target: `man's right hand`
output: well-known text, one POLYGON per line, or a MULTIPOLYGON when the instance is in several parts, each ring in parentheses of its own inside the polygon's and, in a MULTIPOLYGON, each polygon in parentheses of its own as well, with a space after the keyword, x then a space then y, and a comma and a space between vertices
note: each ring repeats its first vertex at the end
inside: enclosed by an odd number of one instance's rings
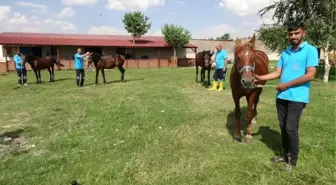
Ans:
POLYGON ((254 80, 253 81, 255 82, 262 81, 265 79, 261 78, 263 77, 255 74, 253 74, 254 80))

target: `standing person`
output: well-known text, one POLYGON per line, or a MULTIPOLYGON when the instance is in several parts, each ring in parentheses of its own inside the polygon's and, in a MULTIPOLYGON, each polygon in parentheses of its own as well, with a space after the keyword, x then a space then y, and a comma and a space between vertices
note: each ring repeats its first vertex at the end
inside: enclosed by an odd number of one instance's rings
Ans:
POLYGON ((82 53, 82 51, 80 47, 79 49, 78 47, 77 52, 74 56, 75 65, 76 75, 76 81, 77 87, 83 87, 84 83, 85 76, 84 65, 84 61, 83 61, 85 56, 89 54, 88 52, 85 54, 81 55, 82 53))
POLYGON ((302 112, 309 100, 311 81, 315 77, 316 71, 316 66, 318 66, 318 54, 317 49, 306 41, 303 41, 306 33, 303 23, 292 23, 287 27, 288 38, 290 42, 290 46, 283 51, 277 64, 277 67, 275 71, 266 75, 260 76, 255 75, 256 81, 265 80, 271 80, 280 77, 280 84, 276 87, 277 91, 276 98, 276 105, 279 124, 281 131, 283 148, 284 152, 283 156, 273 158, 272 162, 284 162, 287 164, 285 169, 290 170, 297 165, 299 150, 299 134, 298 136, 299 123, 302 112))
POLYGON ((217 44, 216 47, 217 53, 216 51, 215 62, 216 66, 214 67, 216 68, 215 71, 213 78, 214 78, 213 85, 212 83, 213 87, 208 90, 212 90, 223 91, 224 87, 224 79, 226 74, 227 68, 227 60, 228 56, 227 51, 226 51, 223 49, 221 44, 217 44), (219 89, 217 90, 218 85, 219 85, 219 89))
POLYGON ((27 85, 27 72, 25 66, 23 64, 22 54, 18 51, 16 55, 13 56, 17 73, 18 77, 18 87, 21 87, 23 85, 27 85))

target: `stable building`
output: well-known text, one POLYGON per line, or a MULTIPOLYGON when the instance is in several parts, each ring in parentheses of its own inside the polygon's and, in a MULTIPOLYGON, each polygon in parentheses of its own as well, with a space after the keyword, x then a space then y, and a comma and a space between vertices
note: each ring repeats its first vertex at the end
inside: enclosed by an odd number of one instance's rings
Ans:
MULTIPOLYGON (((177 58, 178 58, 176 66, 172 66, 173 48, 165 42, 163 37, 155 36, 143 36, 136 39, 134 44, 132 36, 108 35, 67 34, 30 33, 9 32, 0 33, 0 73, 7 72, 15 70, 13 58, 17 51, 19 51, 25 55, 32 54, 36 56, 44 57, 48 55, 59 59, 65 66, 61 69, 74 69, 73 57, 76 52, 77 48, 82 48, 83 52, 90 51, 102 54, 121 54, 127 56, 124 68, 156 68, 167 67, 188 66, 195 58, 187 58, 187 53, 191 52, 196 54, 197 50, 197 46, 190 44, 185 45, 183 48, 178 48, 176 54, 177 58)), ((26 66, 29 71, 30 66, 26 66)))

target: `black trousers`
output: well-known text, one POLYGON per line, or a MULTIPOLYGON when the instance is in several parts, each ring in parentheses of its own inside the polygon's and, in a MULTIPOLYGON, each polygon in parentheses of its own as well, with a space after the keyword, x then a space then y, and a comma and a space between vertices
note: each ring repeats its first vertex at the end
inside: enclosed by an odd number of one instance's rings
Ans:
POLYGON ((216 69, 214 75, 213 74, 213 79, 216 81, 225 81, 226 69, 224 73, 223 69, 216 69))
POLYGON ((22 85, 26 83, 27 81, 27 73, 26 69, 21 69, 23 70, 19 69, 16 69, 18 78, 18 84, 22 85))
POLYGON ((299 123, 303 110, 306 106, 306 103, 289 101, 277 98, 276 100, 276 104, 278 116, 279 124, 281 131, 283 148, 284 152, 284 156, 287 163, 288 163, 290 158, 290 162, 292 165, 296 165, 298 159, 299 149, 299 134, 298 136, 299 123))
POLYGON ((85 73, 84 69, 76 69, 76 82, 77 86, 83 86, 84 84, 85 77, 85 73))

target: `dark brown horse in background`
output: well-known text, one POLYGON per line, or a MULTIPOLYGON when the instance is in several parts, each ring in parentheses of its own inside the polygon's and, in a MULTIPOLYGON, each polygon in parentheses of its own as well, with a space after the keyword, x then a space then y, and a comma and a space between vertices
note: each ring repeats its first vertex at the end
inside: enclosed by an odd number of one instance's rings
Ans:
POLYGON ((119 54, 111 55, 101 55, 97 53, 93 52, 89 52, 91 53, 87 56, 88 64, 94 63, 96 70, 96 79, 95 83, 97 86, 98 82, 98 77, 100 69, 101 70, 103 78, 103 83, 106 84, 104 69, 112 69, 116 67, 118 68, 121 73, 121 81, 124 81, 124 76, 125 70, 123 67, 123 66, 125 62, 125 58, 124 56, 119 54))
POLYGON ((64 67, 64 65, 60 63, 61 62, 49 56, 43 58, 38 56, 28 55, 25 57, 24 63, 29 63, 35 74, 37 82, 36 80, 37 85, 38 84, 41 83, 41 76, 40 71, 44 69, 47 69, 49 73, 50 78, 50 82, 54 82, 55 80, 54 71, 54 67, 55 63, 59 68, 60 66, 64 67))
POLYGON ((211 68, 210 61, 211 63, 211 58, 214 53, 209 50, 204 50, 202 51, 197 53, 196 56, 195 62, 196 70, 196 82, 198 82, 198 71, 199 65, 201 68, 201 79, 200 83, 203 84, 205 77, 205 72, 207 69, 208 75, 208 85, 210 85, 210 74, 211 68))
POLYGON ((231 71, 230 78, 230 83, 232 92, 232 96, 235 104, 236 130, 236 133, 234 137, 237 141, 241 142, 241 136, 240 132, 241 128, 240 121, 241 114, 240 107, 240 98, 245 96, 248 104, 247 119, 247 127, 245 139, 246 143, 252 143, 252 122, 256 122, 257 106, 260 96, 262 92, 262 88, 258 88, 258 86, 266 84, 266 81, 261 81, 255 84, 253 74, 263 75, 268 73, 268 65, 269 61, 267 55, 262 51, 254 49, 256 39, 254 34, 250 41, 244 43, 237 38, 234 53, 234 59, 235 61, 231 71))

